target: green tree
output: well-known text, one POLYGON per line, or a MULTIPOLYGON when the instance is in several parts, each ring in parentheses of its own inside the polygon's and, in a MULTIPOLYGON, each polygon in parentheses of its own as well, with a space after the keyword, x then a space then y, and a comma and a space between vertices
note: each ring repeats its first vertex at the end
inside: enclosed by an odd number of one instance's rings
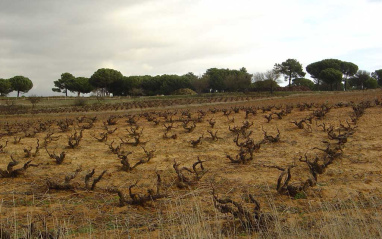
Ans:
POLYGON ((341 69, 341 65, 342 61, 335 59, 325 59, 320 61, 309 64, 306 68, 306 70, 311 76, 315 81, 319 89, 319 87, 322 80, 321 78, 320 80, 320 75, 321 71, 322 71, 329 68, 335 69, 342 72, 341 69))
POLYGON ((146 76, 124 76, 122 80, 123 81, 117 81, 113 83, 111 88, 113 89, 112 92, 115 95, 127 96, 128 95, 143 95, 143 90, 141 86, 141 83, 144 78, 146 78, 146 76))
POLYGON ((160 89, 162 84, 160 76, 150 76, 148 75, 143 77, 141 82, 141 86, 145 95, 156 95, 160 94, 160 89))
POLYGON ((93 87, 101 89, 102 95, 105 96, 107 92, 110 92, 110 87, 112 87, 112 84, 118 82, 122 82, 123 78, 123 75, 119 71, 112 69, 104 68, 100 68, 102 69, 98 69, 90 78, 89 81, 90 83, 93 87))
POLYGON ((166 74, 160 76, 161 85, 160 90, 161 94, 169 95, 170 94, 179 89, 187 88, 191 88, 192 87, 188 78, 186 77, 175 75, 166 75, 166 74))
POLYGON ((230 70, 228 69, 221 69, 215 68, 211 68, 207 70, 205 74, 209 76, 209 87, 214 91, 212 92, 219 91, 223 91, 227 88, 226 87, 224 83, 225 78, 229 75, 230 70))
POLYGON ((130 95, 143 95, 143 90, 141 86, 141 83, 143 79, 149 77, 150 79, 150 76, 125 76, 120 80, 115 81, 108 87, 109 91, 115 95, 125 96, 130 95))
MULTIPOLYGON (((364 70, 359 70, 354 76, 349 79, 349 82, 352 87, 359 89, 365 89, 366 87, 365 83, 371 79, 370 73, 364 70)), ((372 84, 371 81, 370 84, 372 84)))
POLYGON ((193 72, 189 72, 189 73, 183 75, 183 77, 186 77, 190 82, 194 80, 198 79, 198 75, 197 77, 193 72))
POLYGON ((131 76, 127 77, 124 77, 124 87, 128 90, 127 95, 131 95, 136 96, 143 95, 143 90, 141 85, 142 81, 146 76, 131 76))
POLYGON ((132 82, 130 81, 131 77, 125 77, 125 75, 122 79, 112 82, 108 87, 108 91, 114 95, 115 96, 125 96, 129 95, 129 91, 132 89, 131 84, 132 82))
POLYGON ((192 89, 199 94, 203 93, 204 92, 209 92, 209 84, 210 78, 209 80, 209 75, 205 74, 203 76, 199 77, 195 78, 197 79, 192 79, 190 82, 192 86, 192 89))
POLYGON ((70 73, 65 72, 67 73, 61 73, 61 78, 55 81, 54 80, 54 84, 55 88, 52 88, 52 91, 56 92, 60 92, 65 93, 65 96, 69 95, 68 94, 68 87, 75 79, 75 77, 70 73))
POLYGON ((330 85, 331 89, 332 91, 333 89, 333 84, 336 84, 341 83, 342 77, 342 72, 338 70, 332 68, 328 68, 326 69, 321 71, 319 77, 321 79, 327 84, 330 85))
POLYGON ((353 76, 357 73, 358 69, 358 66, 355 64, 351 62, 347 62, 343 61, 341 63, 341 71, 343 75, 343 81, 345 89, 346 91, 347 89, 347 84, 348 78, 353 76))
POLYGON ((374 71, 371 75, 372 77, 376 79, 379 85, 382 86, 382 69, 381 69, 374 71))
POLYGON ((293 79, 299 77, 304 77, 306 73, 304 72, 301 64, 295 59, 287 59, 286 61, 281 63, 281 64, 276 63, 273 70, 277 73, 285 76, 285 80, 289 82, 288 85, 290 88, 292 80, 293 79))
POLYGON ((246 68, 242 67, 240 70, 220 69, 215 68, 211 68, 206 71, 205 75, 207 75, 209 79, 209 86, 213 92, 218 91, 246 91, 251 84, 251 79, 252 75, 247 72, 246 68))
POLYGON ((304 78, 295 78, 294 80, 293 78, 292 85, 295 86, 305 86, 309 88, 310 90, 314 90, 315 84, 311 80, 304 78))
POLYGON ((15 76, 9 79, 9 80, 14 91, 17 91, 17 97, 19 97, 20 92, 26 93, 27 92, 33 87, 33 83, 29 78, 22 76, 15 76))
POLYGON ((253 90, 258 91, 270 91, 271 88, 276 89, 274 88, 280 87, 277 83, 271 80, 265 80, 261 81, 255 81, 253 84, 253 90))
POLYGON ((268 90, 273 94, 275 88, 279 87, 278 83, 280 82, 279 77, 280 79, 280 75, 277 71, 273 70, 269 70, 265 72, 259 72, 254 74, 253 76, 255 83, 254 81, 253 87, 258 90, 268 90))
POLYGON ((0 77, 0 96, 5 96, 11 92, 13 91, 12 88, 11 82, 10 81, 6 79, 1 79, 0 77))
POLYGON ((67 85, 69 91, 76 92, 77 92, 77 96, 81 96, 80 95, 82 92, 84 94, 89 93, 94 90, 94 87, 90 84, 89 79, 90 78, 82 77, 78 77, 73 80, 67 85))
POLYGON ((372 77, 371 77, 365 81, 364 86, 367 89, 375 89, 379 87, 378 83, 376 79, 372 77))
POLYGON ((241 92, 246 91, 250 88, 252 75, 247 72, 246 68, 242 67, 239 71, 237 70, 230 70, 230 72, 225 77, 223 82, 225 86, 225 90, 228 91, 232 92, 243 91, 241 92))

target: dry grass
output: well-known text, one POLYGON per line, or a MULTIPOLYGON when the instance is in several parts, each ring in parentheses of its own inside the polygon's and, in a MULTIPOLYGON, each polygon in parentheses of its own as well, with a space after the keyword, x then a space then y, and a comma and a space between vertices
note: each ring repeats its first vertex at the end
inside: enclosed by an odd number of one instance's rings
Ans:
MULTIPOLYGON (((378 238, 382 237, 381 198, 381 127, 382 123, 381 106, 370 107, 358 121, 356 130, 345 145, 342 156, 327 168, 324 174, 319 174, 317 185, 294 198, 276 193, 276 183, 281 171, 266 166, 276 166, 284 168, 294 163, 298 166, 292 169, 292 183, 299 183, 309 177, 308 165, 297 160, 306 153, 311 157, 324 155, 313 147, 324 148, 328 136, 319 125, 325 123, 338 127, 351 117, 352 107, 335 107, 322 119, 313 120, 310 130, 297 128, 291 121, 303 119, 312 114, 312 110, 301 111, 295 107, 291 113, 278 120, 276 115, 268 124, 261 110, 245 119, 245 111, 232 112, 228 118, 220 111, 214 114, 209 109, 230 109, 234 107, 252 107, 281 106, 280 110, 273 107, 272 112, 278 112, 287 105, 294 105, 298 103, 335 104, 381 99, 381 91, 296 96, 240 102, 231 102, 188 106, 192 117, 196 119, 202 110, 207 113, 202 122, 196 123, 196 129, 189 133, 182 126, 182 122, 176 122, 168 135, 177 134, 177 139, 163 139, 165 118, 157 116, 161 121, 158 126, 140 116, 137 123, 143 130, 141 140, 147 150, 155 150, 154 157, 147 163, 141 164, 129 172, 121 171, 121 161, 116 154, 111 153, 109 147, 91 136, 105 132, 103 124, 111 114, 118 116, 117 125, 109 125, 109 129, 119 128, 112 134, 108 135, 107 143, 114 141, 114 147, 124 140, 135 141, 127 134, 131 127, 125 120, 137 111, 126 111, 87 113, 86 117, 99 116, 93 128, 85 130, 78 148, 68 149, 68 137, 86 123, 72 124, 69 131, 61 132, 55 122, 66 118, 75 120, 85 114, 77 113, 57 115, 9 116, 0 119, 1 132, 5 132, 5 122, 37 125, 39 121, 55 120, 50 129, 58 138, 47 146, 50 153, 66 152, 65 160, 59 165, 41 148, 38 155, 25 160, 23 148, 36 146, 36 137, 42 143, 48 131, 38 133, 33 137, 28 137, 22 132, 0 138, 0 146, 8 140, 8 145, 0 155, 0 169, 6 169, 11 155, 20 162, 19 167, 29 160, 39 166, 29 168, 18 178, 0 178, 0 228, 14 238, 30 238, 47 235, 63 238, 234 238, 378 238), (215 209, 212 194, 213 187, 221 198, 230 198, 238 202, 251 212, 255 206, 248 201, 248 192, 260 203, 262 212, 272 215, 275 219, 268 230, 252 231, 244 227, 230 214, 224 214, 215 209), (249 130, 254 131, 250 137, 257 143, 263 139, 263 129, 270 135, 275 135, 280 131, 280 142, 263 144, 258 152, 254 152, 254 159, 246 164, 232 164, 226 157, 226 153, 233 156, 238 153, 238 148, 233 141, 236 137, 227 127, 241 126, 246 119, 253 124, 249 130), (128 197, 129 186, 138 182, 132 193, 146 195, 148 189, 156 189, 156 172, 160 172, 163 190, 167 197, 148 203, 143 206, 131 205, 119 207, 119 196, 112 190, 118 188, 128 197), (208 172, 198 181, 183 189, 178 189, 177 176, 173 168, 174 160, 182 167, 191 168, 197 157, 204 161, 203 165, 208 172), (47 187, 47 180, 63 183, 66 175, 71 175, 79 168, 83 169, 70 183, 72 190, 52 190, 47 187), (93 190, 85 189, 84 177, 95 168, 94 178, 99 176, 104 169, 108 171, 93 190), (216 142, 210 138, 207 130, 216 131, 219 138, 216 142), (203 135, 202 144, 192 147, 190 141, 196 139, 203 135), (19 144, 13 144, 14 136, 23 136, 19 144), (208 121, 211 117, 217 122, 212 130, 208 121)), ((146 154, 140 146, 122 145, 123 150, 132 152, 128 159, 133 163, 145 158, 146 154)), ((178 119, 185 109, 175 105, 169 112, 179 111, 173 119, 178 119)), ((161 111, 166 111, 159 108, 140 112, 161 111)), ((246 139, 239 137, 240 143, 246 139)))

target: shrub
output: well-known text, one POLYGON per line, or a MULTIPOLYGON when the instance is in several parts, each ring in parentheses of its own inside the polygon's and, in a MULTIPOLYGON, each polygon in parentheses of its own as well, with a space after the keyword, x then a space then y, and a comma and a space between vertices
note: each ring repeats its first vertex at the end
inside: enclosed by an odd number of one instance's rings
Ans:
POLYGON ((194 95, 198 94, 194 91, 188 88, 181 88, 183 89, 179 89, 173 92, 172 91, 172 95, 194 95))
POLYGON ((74 104, 72 105, 77 106, 85 106, 87 104, 87 100, 84 98, 77 98, 74 100, 74 104))
POLYGON ((39 103, 42 99, 42 97, 39 97, 35 95, 32 95, 28 97, 28 99, 31 103, 33 108, 35 107, 35 105, 39 103))
POLYGON ((135 96, 143 96, 144 94, 144 93, 142 88, 132 88, 129 92, 130 95, 135 96))

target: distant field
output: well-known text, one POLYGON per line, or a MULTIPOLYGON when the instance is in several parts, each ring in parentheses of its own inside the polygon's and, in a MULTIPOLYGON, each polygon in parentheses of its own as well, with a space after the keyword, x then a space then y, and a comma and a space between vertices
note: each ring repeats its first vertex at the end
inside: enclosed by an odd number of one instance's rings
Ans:
MULTIPOLYGON (((190 99, 213 99, 225 97, 239 98, 243 97, 247 98, 258 98, 284 96, 292 95, 297 94, 320 94, 316 92, 275 92, 273 95, 268 92, 252 92, 250 93, 215 93, 211 94, 191 95, 186 96, 178 95, 154 96, 130 97, 97 97, 93 96, 89 97, 63 97, 59 96, 51 97, 37 97, 41 100, 36 104, 36 108, 53 107, 62 107, 75 106, 79 98, 84 100, 89 105, 102 103, 105 104, 110 104, 114 103, 143 101, 162 100, 190 99)), ((0 105, 7 105, 11 104, 27 106, 32 107, 31 103, 28 99, 28 97, 21 97, 18 99, 15 97, 0 97, 0 105)))
POLYGON ((227 94, 186 97, 98 98, 86 98, 85 106, 75 106, 76 98, 44 98, 33 107, 27 99, 1 99, 0 126, 0 238, 120 238, 369 238, 382 238, 382 168, 381 164, 382 148, 382 90, 375 91, 300 93, 271 96, 267 94, 227 94))

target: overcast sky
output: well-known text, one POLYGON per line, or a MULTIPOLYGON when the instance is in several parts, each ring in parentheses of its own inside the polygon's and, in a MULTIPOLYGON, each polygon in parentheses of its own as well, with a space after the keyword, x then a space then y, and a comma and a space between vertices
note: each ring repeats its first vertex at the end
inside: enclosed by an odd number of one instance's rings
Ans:
POLYGON ((34 87, 27 95, 58 95, 52 91, 53 81, 59 79, 62 73, 69 72, 76 76, 90 77, 98 68, 112 68, 118 70, 125 76, 134 75, 183 74, 190 72, 200 75, 211 67, 237 69, 245 66, 250 73, 260 72, 272 69, 275 63, 280 63, 289 58, 297 59, 304 67, 313 62, 328 58, 334 58, 355 63, 363 70, 372 71, 382 68, 382 31, 380 30, 382 21, 382 0, 271 0, 267 1, 249 0, 127 0, 102 1, 98 0, 0 0, 0 78, 9 78, 19 74, 28 77, 34 82, 34 87))

